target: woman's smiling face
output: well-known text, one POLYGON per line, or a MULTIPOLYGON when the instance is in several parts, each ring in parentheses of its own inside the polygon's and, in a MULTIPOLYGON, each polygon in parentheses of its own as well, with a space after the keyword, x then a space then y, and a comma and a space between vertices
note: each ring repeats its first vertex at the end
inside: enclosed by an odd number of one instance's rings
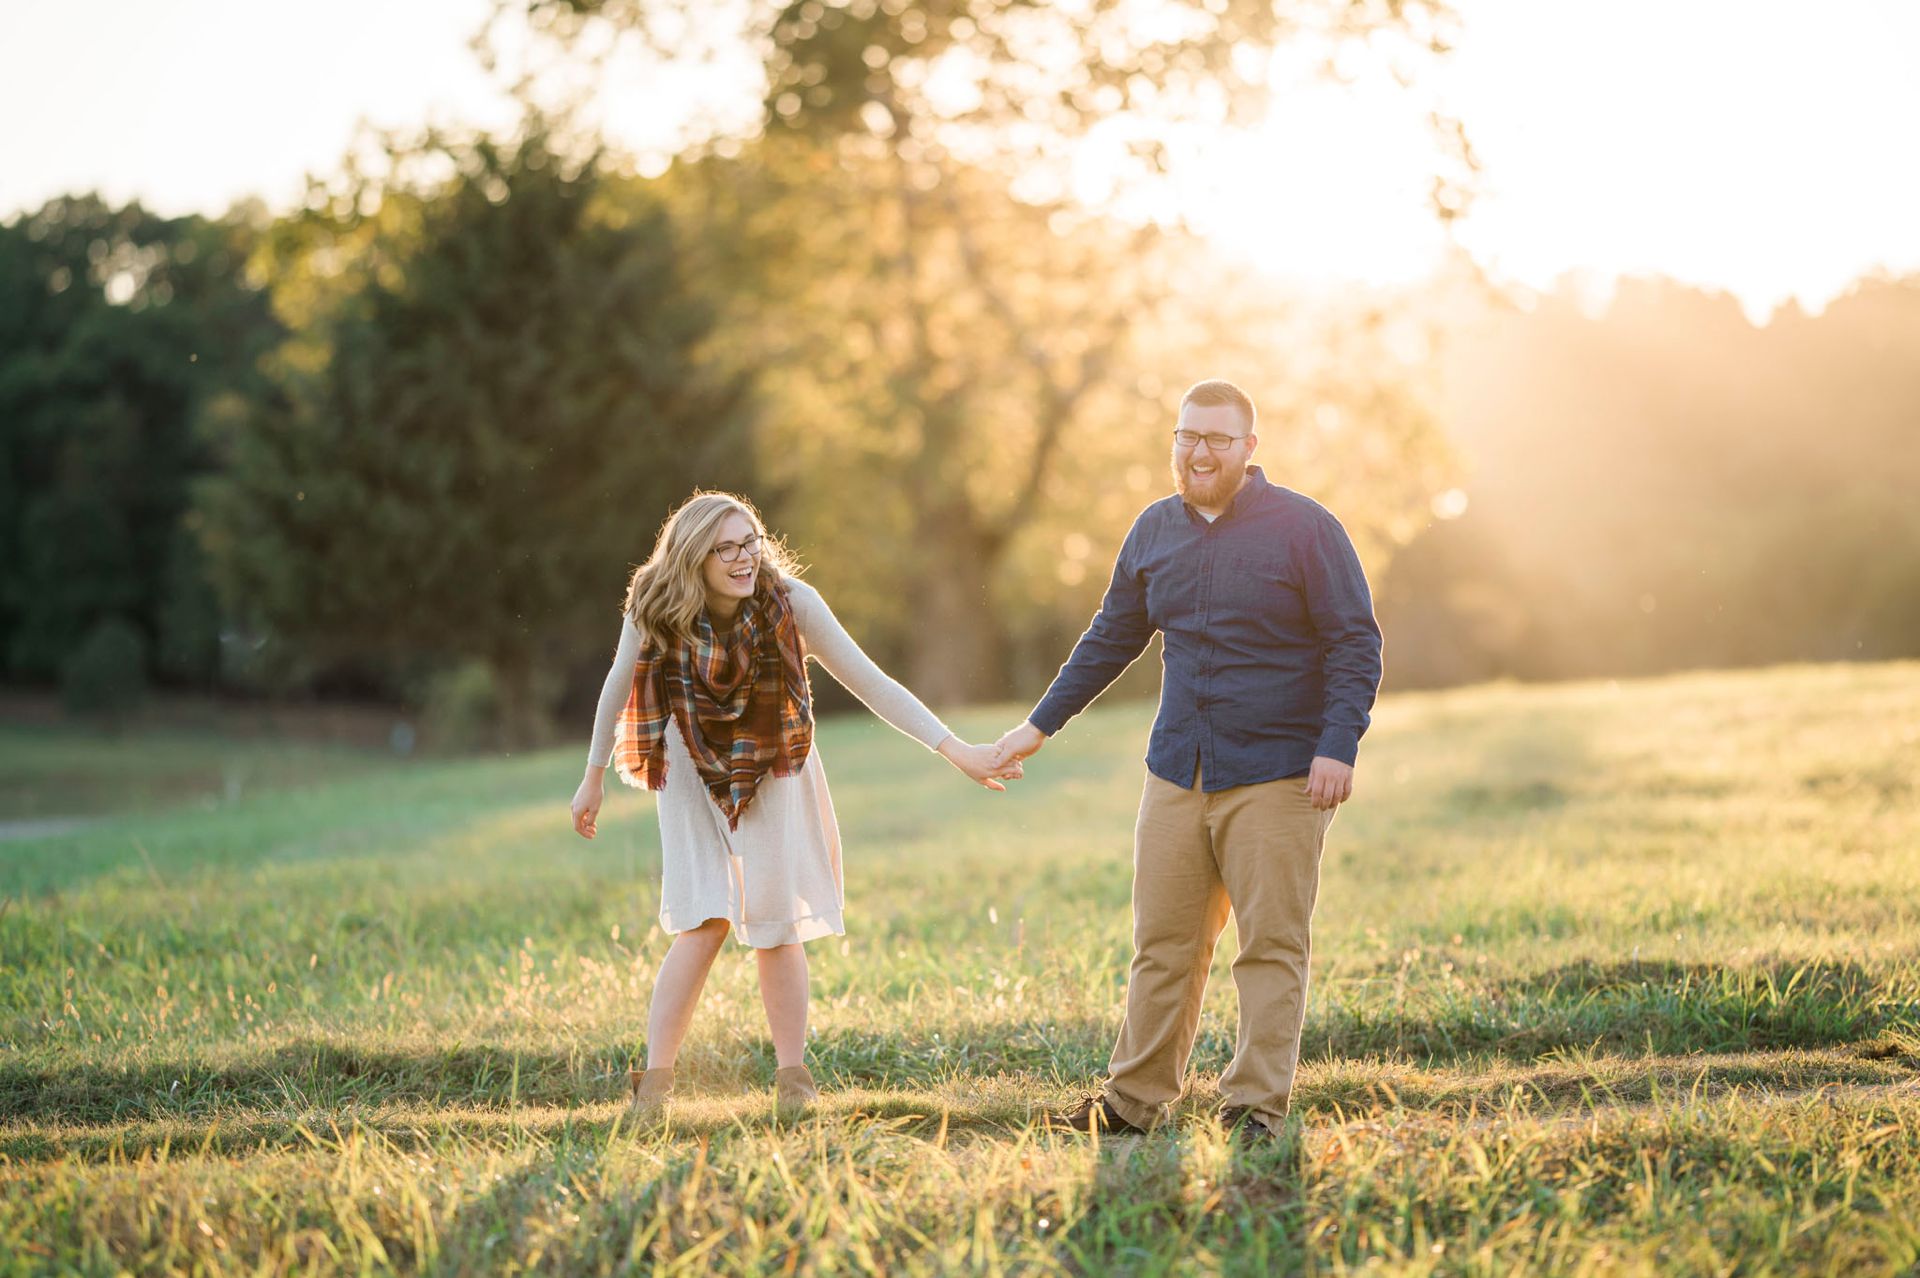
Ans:
POLYGON ((729 616, 755 591, 760 559, 760 535, 752 521, 736 510, 721 521, 703 566, 703 584, 709 609, 718 615, 729 616), (730 553, 735 556, 730 563, 724 556, 730 553))

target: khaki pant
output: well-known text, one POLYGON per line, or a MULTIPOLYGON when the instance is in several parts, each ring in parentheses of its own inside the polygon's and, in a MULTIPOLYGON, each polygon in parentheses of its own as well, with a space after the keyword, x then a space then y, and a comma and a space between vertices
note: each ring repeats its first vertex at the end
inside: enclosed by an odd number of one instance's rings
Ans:
POLYGON ((1154 1127, 1181 1094, 1215 945, 1231 907, 1241 949, 1231 968, 1240 1005, 1236 1052, 1219 1085, 1223 1104, 1247 1107, 1270 1126, 1285 1117, 1290 1103, 1308 982, 1310 928, 1325 837, 1336 810, 1315 810, 1302 776, 1208 793, 1175 785, 1148 774, 1137 821, 1133 894, 1134 949, 1122 1026, 1111 1058, 1106 1097, 1123 1118, 1142 1127, 1154 1127))

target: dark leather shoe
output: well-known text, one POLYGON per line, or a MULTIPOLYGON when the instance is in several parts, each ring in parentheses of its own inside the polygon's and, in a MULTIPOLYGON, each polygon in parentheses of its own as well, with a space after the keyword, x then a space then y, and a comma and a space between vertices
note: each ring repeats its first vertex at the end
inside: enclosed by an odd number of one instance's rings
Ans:
POLYGON ((1044 1116, 1042 1126, 1050 1130, 1067 1130, 1085 1133, 1099 1131, 1120 1134, 1144 1133, 1146 1129, 1130 1122, 1117 1112, 1103 1094, 1088 1094, 1072 1109, 1049 1112, 1044 1116))
POLYGON ((1263 1146, 1276 1142, 1278 1134, 1257 1117, 1249 1106, 1222 1106, 1218 1112, 1218 1119, 1223 1129, 1238 1143, 1244 1146, 1263 1146))

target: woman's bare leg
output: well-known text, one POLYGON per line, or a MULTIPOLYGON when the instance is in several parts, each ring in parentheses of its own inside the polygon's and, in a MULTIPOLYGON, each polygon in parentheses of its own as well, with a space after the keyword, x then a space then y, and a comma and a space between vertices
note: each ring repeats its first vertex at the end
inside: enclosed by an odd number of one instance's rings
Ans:
POLYGON ((808 1015, 808 965, 803 945, 796 943, 756 950, 762 999, 775 1049, 777 1067, 803 1065, 808 1015))
POLYGON ((689 1028, 709 970, 725 942, 730 925, 727 919, 709 919, 699 926, 676 935, 656 978, 650 1008, 646 1052, 648 1069, 672 1067, 689 1028))

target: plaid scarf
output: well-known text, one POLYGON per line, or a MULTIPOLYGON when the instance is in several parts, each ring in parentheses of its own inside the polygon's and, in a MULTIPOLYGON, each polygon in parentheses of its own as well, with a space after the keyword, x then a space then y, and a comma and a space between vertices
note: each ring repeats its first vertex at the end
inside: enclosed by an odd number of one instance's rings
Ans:
POLYGON ((704 609, 697 617, 694 636, 663 651, 648 643, 639 657, 632 691, 617 727, 615 770, 627 784, 659 791, 666 785, 668 720, 680 724, 704 785, 734 830, 764 775, 789 776, 798 772, 810 754, 813 722, 804 654, 792 606, 784 586, 762 584, 743 608, 730 635, 720 641, 704 609))

